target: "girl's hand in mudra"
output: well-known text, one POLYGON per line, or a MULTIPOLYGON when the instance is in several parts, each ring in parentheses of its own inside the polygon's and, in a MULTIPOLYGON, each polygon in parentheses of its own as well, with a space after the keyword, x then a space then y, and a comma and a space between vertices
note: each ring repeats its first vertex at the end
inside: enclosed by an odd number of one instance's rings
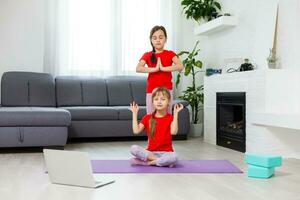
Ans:
POLYGON ((179 113, 183 108, 183 105, 179 103, 180 104, 176 104, 174 107, 173 112, 174 115, 179 113))
POLYGON ((158 62, 157 63, 159 66, 159 70, 162 71, 163 71, 163 66, 161 62, 161 58, 158 58, 158 62))
POLYGON ((155 72, 156 72, 160 71, 161 65, 161 60, 159 57, 157 60, 157 64, 155 68, 155 72))
POLYGON ((137 104, 133 101, 134 102, 130 103, 130 109, 132 113, 137 114, 139 110, 139 108, 138 104, 137 104))

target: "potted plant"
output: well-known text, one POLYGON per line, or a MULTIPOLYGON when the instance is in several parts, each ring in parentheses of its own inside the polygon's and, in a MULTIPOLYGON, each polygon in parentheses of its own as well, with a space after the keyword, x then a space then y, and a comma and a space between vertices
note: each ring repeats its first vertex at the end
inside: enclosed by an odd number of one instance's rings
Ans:
POLYGON ((201 136, 202 134, 202 124, 199 124, 199 111, 201 108, 203 104, 204 98, 203 89, 203 85, 196 85, 196 75, 201 72, 203 72, 204 71, 200 70, 202 67, 202 61, 196 59, 197 54, 201 50, 197 48, 199 41, 197 41, 192 51, 190 52, 186 51, 182 51, 177 55, 181 57, 181 56, 185 55, 185 56, 182 62, 185 67, 183 72, 178 73, 176 80, 176 88, 180 82, 181 78, 181 74, 184 73, 185 76, 191 76, 192 78, 192 82, 190 87, 189 85, 185 91, 184 90, 182 96, 179 96, 180 99, 188 101, 190 106, 191 106, 192 114, 191 121, 192 119, 192 130, 191 132, 193 136, 201 136), (195 133, 198 132, 198 135, 195 133))
POLYGON ((185 14, 187 19, 191 18, 195 20, 195 21, 199 23, 202 19, 205 21, 209 21, 212 19, 212 15, 216 13, 218 12, 216 11, 221 11, 221 7, 220 3, 215 0, 182 0, 181 3, 182 7, 183 5, 183 10, 185 14))
POLYGON ((267 59, 268 64, 269 68, 274 69, 276 68, 276 63, 278 59, 276 57, 276 53, 274 48, 271 48, 270 51, 269 55, 267 59))

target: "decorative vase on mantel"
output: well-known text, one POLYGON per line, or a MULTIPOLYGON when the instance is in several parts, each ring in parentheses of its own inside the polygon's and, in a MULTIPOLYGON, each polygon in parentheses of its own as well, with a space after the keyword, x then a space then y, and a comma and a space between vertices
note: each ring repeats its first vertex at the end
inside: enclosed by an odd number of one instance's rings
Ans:
POLYGON ((277 67, 276 62, 272 63, 274 62, 268 62, 268 65, 269 69, 276 69, 277 67))
POLYGON ((269 69, 275 69, 277 68, 277 64, 278 58, 276 56, 276 52, 274 48, 270 48, 269 53, 269 55, 267 59, 269 69))

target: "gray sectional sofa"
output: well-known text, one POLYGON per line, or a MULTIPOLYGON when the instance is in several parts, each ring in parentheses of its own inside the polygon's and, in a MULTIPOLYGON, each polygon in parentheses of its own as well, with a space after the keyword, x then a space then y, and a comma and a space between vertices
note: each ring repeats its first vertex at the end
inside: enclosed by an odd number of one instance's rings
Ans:
POLYGON ((42 146, 64 146, 66 143, 68 135, 68 128, 71 123, 71 116, 69 112, 63 109, 56 107, 55 88, 55 80, 51 75, 39 73, 19 72, 7 72, 3 74, 1 81, 1 97, 0 120, 0 147, 42 146))
MULTIPOLYGON (((44 146, 64 146, 68 138, 131 137, 139 137, 133 135, 131 125, 131 113, 129 109, 129 102, 135 101, 140 105, 139 119, 146 114, 145 101, 145 96, 146 78, 137 76, 116 76, 105 78, 82 77, 68 76, 60 76, 53 78, 50 74, 26 72, 7 72, 2 75, 1 84, 0 130, 0 147, 44 146)), ((182 102, 185 107, 179 114, 179 126, 178 137, 182 138, 186 138, 189 131, 190 122, 189 118, 188 103, 184 101, 174 101, 174 103, 182 102)))

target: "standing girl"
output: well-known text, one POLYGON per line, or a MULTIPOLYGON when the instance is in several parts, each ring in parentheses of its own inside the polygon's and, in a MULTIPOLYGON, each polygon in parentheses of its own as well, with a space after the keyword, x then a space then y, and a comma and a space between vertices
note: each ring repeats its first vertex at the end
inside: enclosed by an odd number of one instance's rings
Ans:
POLYGON ((139 109, 138 105, 134 102, 130 104, 130 108, 132 112, 132 126, 134 134, 140 134, 145 128, 147 131, 148 141, 148 145, 147 150, 137 145, 131 145, 131 154, 135 156, 135 157, 131 159, 132 164, 141 165, 172 166, 176 163, 177 159, 177 155, 173 152, 172 141, 172 135, 176 135, 178 130, 178 115, 179 111, 183 109, 183 105, 181 104, 174 105, 173 116, 167 112, 168 107, 170 103, 171 94, 170 94, 169 90, 163 87, 159 87, 154 90, 152 94, 152 102, 155 109, 153 113, 145 115, 142 119, 140 123, 138 123, 137 118, 139 109))
POLYGON ((168 112, 171 113, 172 105, 172 91, 173 87, 172 80, 172 71, 180 71, 184 68, 180 60, 174 52, 169 50, 165 50, 164 47, 167 40, 167 36, 166 29, 162 26, 155 26, 151 29, 150 36, 150 42, 152 47, 152 51, 144 53, 139 62, 135 70, 140 73, 149 73, 147 81, 146 96, 146 104, 147 114, 154 112, 153 106, 151 100, 151 94, 154 89, 158 87, 165 87, 169 90, 171 95, 170 100, 170 104, 168 108, 168 112), (148 67, 145 67, 146 63, 148 67))

